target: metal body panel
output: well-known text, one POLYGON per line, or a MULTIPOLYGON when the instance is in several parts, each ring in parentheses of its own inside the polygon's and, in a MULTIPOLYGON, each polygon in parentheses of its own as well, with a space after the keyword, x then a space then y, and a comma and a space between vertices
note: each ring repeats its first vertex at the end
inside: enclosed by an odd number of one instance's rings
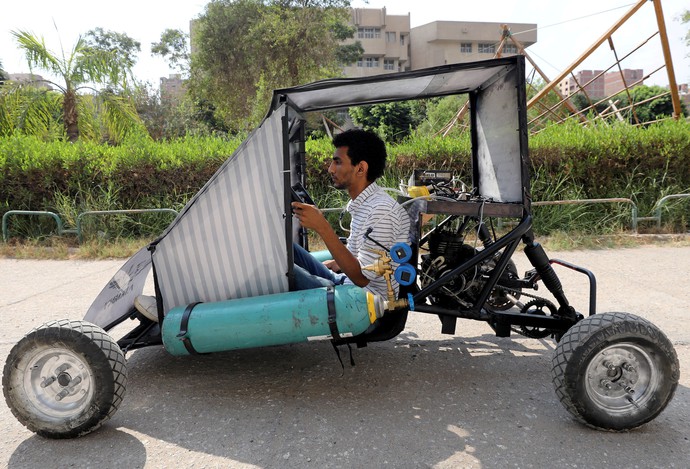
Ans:
POLYGON ((285 215, 282 111, 278 110, 227 160, 198 194, 191 200, 173 223, 154 245, 153 257, 164 313, 177 306, 197 301, 212 302, 288 291, 285 225, 285 215))

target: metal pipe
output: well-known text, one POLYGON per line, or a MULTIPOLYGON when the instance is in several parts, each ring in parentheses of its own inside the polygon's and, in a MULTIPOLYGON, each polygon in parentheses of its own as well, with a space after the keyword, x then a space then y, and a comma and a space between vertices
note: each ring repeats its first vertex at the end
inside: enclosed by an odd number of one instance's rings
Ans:
POLYGON ((151 209, 136 209, 114 210, 92 211, 81 212, 77 217, 76 224, 76 231, 78 239, 80 243, 83 241, 82 228, 82 219, 86 216, 102 215, 121 214, 130 214, 153 213, 170 213, 176 216, 179 214, 176 210, 168 208, 155 208, 151 209))
POLYGON ((659 201, 656 206, 655 215, 657 222, 657 227, 660 228, 661 226, 661 211, 662 205, 664 205, 667 201, 672 199, 690 197, 690 193, 685 193, 683 194, 673 194, 662 197, 659 201))
POLYGON ((8 239, 8 220, 11 215, 45 216, 49 216, 53 218, 56 222, 58 235, 62 235, 63 231, 63 224, 61 218, 56 213, 48 211, 40 211, 18 210, 10 210, 3 215, 2 222, 2 229, 3 239, 6 243, 8 239))

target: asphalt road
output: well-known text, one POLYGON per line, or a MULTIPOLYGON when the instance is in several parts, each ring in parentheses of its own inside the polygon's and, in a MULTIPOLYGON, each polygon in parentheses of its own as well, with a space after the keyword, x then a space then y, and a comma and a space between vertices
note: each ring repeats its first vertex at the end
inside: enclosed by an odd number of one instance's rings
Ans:
MULTIPOLYGON (((568 468, 601 467, 650 468, 690 468, 690 247, 643 247, 627 249, 548 254, 593 269, 598 281, 598 311, 627 311, 646 317, 659 326, 674 343, 681 362, 681 381, 673 401, 657 419, 634 431, 619 433, 595 431, 574 421, 559 402, 553 390, 550 371, 554 341, 519 337, 496 338, 485 323, 460 320, 456 336, 441 336, 438 318, 421 314, 411 316, 406 330, 395 339, 354 350, 355 367, 346 364, 343 371, 329 343, 311 343, 180 358, 171 356, 158 346, 129 353, 127 394, 118 412, 100 430, 80 439, 55 441, 35 436, 13 418, 3 399, 0 410, 4 430, 0 435, 0 465, 12 468, 165 468, 169 467, 296 468, 310 467, 377 468, 464 468, 568 468)), ((81 319, 88 306, 123 261, 24 261, 0 259, 0 315, 3 319, 0 340, 0 359, 3 364, 12 346, 33 327, 55 318, 81 319)), ((581 312, 587 309, 587 289, 585 277, 559 269, 568 296, 581 312)), ((517 257, 520 273, 528 267, 523 258, 517 257)))

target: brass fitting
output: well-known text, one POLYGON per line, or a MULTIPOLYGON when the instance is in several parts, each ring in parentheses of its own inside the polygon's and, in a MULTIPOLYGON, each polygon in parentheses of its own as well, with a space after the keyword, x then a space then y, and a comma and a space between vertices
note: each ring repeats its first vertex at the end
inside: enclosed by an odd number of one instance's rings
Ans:
POLYGON ((394 273, 391 264, 392 259, 386 251, 372 249, 368 251, 378 254, 379 258, 375 260, 373 264, 362 267, 362 270, 372 271, 379 276, 383 276, 386 282, 387 288, 387 299, 384 303, 384 310, 393 310, 409 306, 407 299, 396 299, 391 279, 394 273))

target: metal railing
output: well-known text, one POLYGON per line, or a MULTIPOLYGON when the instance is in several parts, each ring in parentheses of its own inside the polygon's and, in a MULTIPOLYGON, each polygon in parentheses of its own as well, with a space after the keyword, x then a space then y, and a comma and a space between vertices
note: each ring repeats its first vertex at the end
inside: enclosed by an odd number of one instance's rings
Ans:
POLYGON ((570 200, 544 201, 532 202, 532 206, 563 205, 587 204, 608 203, 626 203, 631 205, 631 223, 633 231, 637 232, 638 222, 638 210, 636 204, 630 198, 602 198, 598 199, 576 199, 570 200))
POLYGON ((9 223, 8 221, 11 216, 49 216, 55 220, 57 227, 57 233, 59 237, 65 234, 76 234, 79 242, 83 242, 83 219, 87 216, 97 216, 127 214, 160 213, 169 213, 175 216, 179 215, 176 210, 168 208, 154 208, 152 209, 137 209, 115 210, 90 211, 82 212, 77 216, 75 229, 65 229, 64 224, 59 215, 53 212, 47 211, 11 210, 4 214, 2 220, 2 229, 3 241, 7 242, 9 238, 9 223))
MULTIPOLYGON (((149 209, 106 210, 81 212, 77 217, 75 229, 65 229, 63 221, 57 213, 48 211, 11 210, 5 213, 2 218, 2 231, 3 241, 7 242, 9 235, 9 225, 8 221, 11 216, 49 216, 55 221, 57 228, 57 233, 60 237, 65 234, 76 234, 79 242, 83 242, 83 218, 89 216, 97 216, 127 214, 160 213, 167 213, 177 216, 179 212, 170 208, 153 208, 149 209)), ((663 206, 670 200, 684 198, 690 198, 690 193, 683 193, 663 196, 654 206, 654 215, 647 217, 639 217, 637 207, 634 201, 628 198, 573 199, 572 200, 540 201, 532 202, 532 206, 565 205, 611 203, 623 203, 631 205, 631 227, 636 233, 639 221, 655 221, 659 229, 661 227, 662 211, 663 206)), ((343 211, 342 207, 335 208, 323 208, 322 212, 330 212, 343 211)))
POLYGON ((665 196, 657 202, 655 212, 655 216, 657 223, 657 227, 660 228, 661 226, 661 213, 662 206, 669 200, 690 197, 690 193, 685 193, 683 194, 673 194, 665 196))
POLYGON ((53 212, 47 211, 12 210, 10 210, 3 215, 2 220, 2 229, 3 241, 7 242, 9 235, 8 221, 11 216, 50 216, 56 221, 58 235, 63 236, 61 235, 65 232, 63 223, 59 215, 53 212))
POLYGON ((76 232, 78 240, 81 244, 83 240, 82 228, 83 218, 86 216, 100 216, 107 215, 130 214, 155 213, 170 213, 177 217, 178 213, 176 210, 168 208, 157 208, 155 209, 135 209, 113 210, 88 211, 80 213, 77 217, 76 222, 76 232))

